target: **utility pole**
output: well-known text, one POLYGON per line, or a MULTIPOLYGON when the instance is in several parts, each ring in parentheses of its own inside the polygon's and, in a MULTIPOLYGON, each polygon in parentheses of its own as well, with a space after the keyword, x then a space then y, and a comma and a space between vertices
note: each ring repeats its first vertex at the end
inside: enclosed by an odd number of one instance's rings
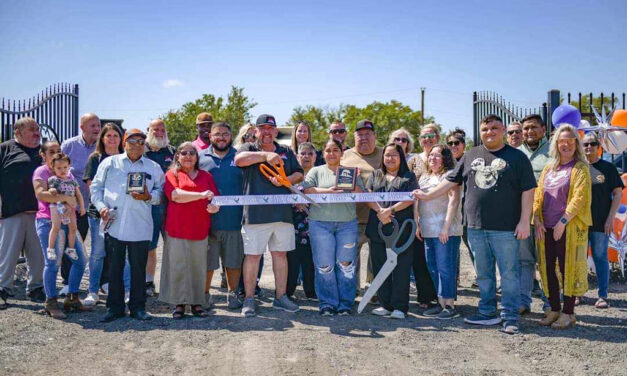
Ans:
POLYGON ((424 120, 424 106, 425 88, 423 87, 420 88, 421 92, 421 125, 423 126, 425 125, 424 120))

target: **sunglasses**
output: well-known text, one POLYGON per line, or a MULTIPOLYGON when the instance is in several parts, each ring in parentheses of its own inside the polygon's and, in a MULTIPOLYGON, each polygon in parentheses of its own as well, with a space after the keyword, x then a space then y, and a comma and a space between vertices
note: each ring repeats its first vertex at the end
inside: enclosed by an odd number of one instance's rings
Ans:
POLYGON ((179 152, 179 154, 183 156, 193 156, 197 155, 197 151, 195 150, 184 150, 179 152))
POLYGON ((133 145, 137 144, 139 145, 143 145, 145 144, 145 140, 140 138, 141 139, 127 139, 126 142, 133 145))
POLYGON ((508 135, 519 134, 523 133, 522 132, 522 130, 510 130, 512 131, 507 131, 508 135))
POLYGON ((600 143, 595 141, 596 142, 584 142, 583 145, 585 147, 589 147, 589 146, 593 147, 597 147, 601 144, 600 143))
POLYGON ((311 152, 301 152, 303 153, 299 153, 299 155, 304 157, 307 156, 313 156, 317 153, 311 152))
POLYGON ((346 129, 336 129, 335 130, 331 130, 328 132, 335 135, 336 134, 342 134, 346 133, 346 129))
POLYGON ((409 139, 408 138, 396 137, 395 136, 394 141, 397 142, 408 143, 409 141, 409 139))
POLYGON ((428 134, 422 135, 420 135, 420 138, 423 139, 435 139, 437 137, 436 134, 432 133, 428 134))
POLYGON ((449 146, 457 146, 461 144, 463 142, 459 141, 448 141, 447 144, 449 146))
POLYGON ((561 145, 574 145, 576 141, 576 139, 561 139, 563 140, 558 140, 558 144, 561 145))

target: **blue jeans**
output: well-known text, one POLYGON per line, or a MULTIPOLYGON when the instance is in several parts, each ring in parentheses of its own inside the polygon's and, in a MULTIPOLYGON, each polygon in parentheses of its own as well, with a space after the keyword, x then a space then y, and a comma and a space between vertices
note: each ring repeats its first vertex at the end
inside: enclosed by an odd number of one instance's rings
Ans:
MULTIPOLYGON (((97 294, 99 290, 104 260, 106 254, 104 241, 104 237, 100 232, 100 219, 91 217, 89 216, 88 218, 91 237, 91 250, 89 258, 89 292, 97 294)), ((130 287, 130 266, 127 259, 124 270, 123 277, 125 291, 129 291, 130 287)))
POLYGON ((531 235, 526 239, 520 241, 519 256, 520 284, 520 294, 521 306, 530 309, 532 301, 531 293, 533 289, 533 283, 535 275, 535 266, 537 259, 537 255, 534 238, 534 228, 532 225, 531 230, 531 235))
MULTIPOLYGON (((60 236, 57 237, 57 243, 55 246, 57 256, 55 260, 49 260, 47 256, 48 241, 51 228, 51 220, 47 219, 36 219, 36 228, 44 256, 45 263, 43 277, 44 290, 47 298, 57 298, 56 282, 63 251, 59 248, 60 236)), ((72 264, 69 275, 68 282, 69 293, 78 293, 81 280, 84 273, 86 262, 86 258, 83 245, 80 239, 80 234, 76 232, 75 247, 78 258, 77 260, 71 260, 72 264)), ((68 230, 66 225, 61 226, 67 236, 68 230)))
POLYGON ((446 244, 441 243, 439 238, 425 238, 424 241, 427 266, 439 298, 446 299, 455 299, 457 296, 457 266, 459 255, 459 249, 461 240, 460 236, 450 236, 446 244))
POLYGON ((328 307, 335 310, 352 309, 356 295, 357 277, 356 259, 357 255, 358 228, 357 221, 343 222, 319 221, 309 220, 309 229, 315 272, 315 288, 319 301, 319 309, 328 307))
POLYGON ((503 320, 516 323, 519 321, 520 293, 519 250, 520 242, 515 236, 513 231, 494 231, 468 228, 468 238, 475 256, 475 261, 477 272, 477 282, 480 290, 479 313, 488 316, 496 316, 497 310, 496 283, 496 273, 495 262, 498 266, 501 278, 501 287, 502 291, 501 302, 502 307, 501 316, 503 320))
POLYGON ((598 297, 600 298, 607 299, 609 280, 609 269, 608 250, 609 236, 602 232, 595 232, 589 231, 589 244, 591 245, 592 255, 595 267, 598 286, 598 297))

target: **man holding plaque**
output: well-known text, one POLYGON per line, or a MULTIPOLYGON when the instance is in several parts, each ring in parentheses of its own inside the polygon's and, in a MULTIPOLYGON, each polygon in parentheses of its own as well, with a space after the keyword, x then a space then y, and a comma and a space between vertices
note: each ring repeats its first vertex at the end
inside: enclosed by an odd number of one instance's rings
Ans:
MULTIPOLYGON (((376 142, 377 137, 374 125, 372 121, 366 119, 358 122, 354 131, 355 145, 356 146, 344 152, 341 162, 341 166, 357 168, 362 181, 367 182, 373 171, 381 167, 383 148, 377 147, 376 142)), ((358 230, 359 236, 357 249, 359 253, 363 244, 367 243, 368 239, 365 233, 369 215, 369 209, 366 203, 357 203, 358 230)), ((368 283, 373 277, 369 266, 367 279, 368 283)))
MULTIPOLYGON (((276 292, 272 307, 295 313, 300 307, 288 299, 286 289, 288 269, 286 252, 295 249, 295 234, 293 226, 292 210, 290 205, 244 205, 242 233, 245 257, 243 267, 243 276, 245 288, 245 298, 241 312, 244 317, 255 316, 255 302, 253 297, 261 255, 269 248, 272 258, 276 292)), ((265 164, 284 169, 288 180, 293 184, 300 182, 303 178, 303 170, 291 149, 282 146, 275 142, 278 132, 275 118, 271 115, 265 114, 259 116, 256 122, 256 130, 257 140, 253 143, 243 143, 235 157, 235 164, 244 170, 243 191, 245 195, 271 195, 288 194, 290 191, 279 183, 276 178, 268 179, 260 171, 259 164, 265 164)))
POLYGON ((128 303, 131 317, 140 320, 148 320, 153 318, 145 312, 146 293, 145 282, 147 257, 153 234, 152 206, 160 203, 164 181, 164 174, 157 163, 143 156, 146 136, 140 129, 130 129, 124 136, 124 153, 111 156, 102 161, 90 186, 92 201, 104 221, 113 221, 105 235, 105 245, 109 259, 109 293, 107 299, 107 313, 101 321, 109 322, 125 316, 123 274, 127 251, 131 274, 130 299, 128 303))

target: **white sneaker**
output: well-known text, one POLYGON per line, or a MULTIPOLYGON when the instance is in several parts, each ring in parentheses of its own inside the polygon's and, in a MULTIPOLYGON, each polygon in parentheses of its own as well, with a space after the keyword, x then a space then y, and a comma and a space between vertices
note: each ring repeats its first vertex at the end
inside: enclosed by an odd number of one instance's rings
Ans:
POLYGON ((106 283, 101 286, 101 289, 104 294, 104 295, 108 295, 108 289, 109 285, 110 284, 106 283))
POLYGON ((70 247, 66 248, 64 252, 68 257, 74 261, 78 260, 78 255, 75 248, 68 248, 70 247))
POLYGON ((66 296, 69 292, 69 286, 64 284, 58 295, 61 296, 66 296))
POLYGON ((405 319, 406 315, 402 311, 398 310, 394 310, 390 315, 389 317, 393 319, 405 319))
POLYGON ((370 312, 374 315, 381 316, 388 316, 392 313, 383 307, 379 307, 374 309, 370 312))
POLYGON ((128 304, 130 300, 130 291, 125 291, 124 300, 126 305, 127 304, 128 304))
POLYGON ((89 293, 87 297, 84 299, 83 304, 86 306, 94 306, 99 302, 99 298, 98 294, 94 293, 89 293))
POLYGON ((47 252, 46 252, 48 260, 53 261, 57 260, 56 249, 52 248, 47 248, 47 252))

